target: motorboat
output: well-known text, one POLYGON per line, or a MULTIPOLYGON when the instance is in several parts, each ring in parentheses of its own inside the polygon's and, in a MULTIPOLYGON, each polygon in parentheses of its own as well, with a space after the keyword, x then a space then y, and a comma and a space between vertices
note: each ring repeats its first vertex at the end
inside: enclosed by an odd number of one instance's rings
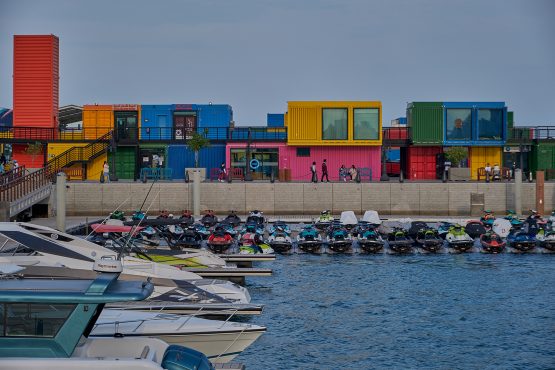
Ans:
POLYGON ((352 244, 353 242, 352 237, 342 223, 333 223, 329 228, 327 234, 327 243, 328 247, 332 252, 337 253, 345 253, 352 249, 352 244))
POLYGON ((414 240, 408 235, 408 231, 404 229, 399 228, 395 228, 392 232, 387 235, 387 239, 389 247, 393 252, 400 254, 404 254, 412 252, 414 240))
POLYGON ((11 278, 5 274, 0 281, 0 303, 2 307, 3 334, 0 338, 0 363, 2 368, 16 370, 39 369, 82 369, 86 370, 109 369, 129 370, 134 369, 186 369, 213 370, 213 366, 205 355, 195 350, 174 344, 169 344, 157 338, 142 336, 115 336, 98 338, 90 336, 90 330, 96 323, 106 304, 124 301, 142 301, 151 295, 154 289, 153 284, 147 281, 118 281, 119 273, 123 270, 118 260, 101 259, 94 262, 95 270, 100 273, 93 280, 11 278))
POLYGON ((280 231, 284 232, 288 235, 292 234, 291 233, 291 229, 288 223, 284 222, 285 221, 278 220, 268 227, 268 230, 269 234, 273 234, 276 230, 280 229, 280 231))
POLYGON ((193 215, 191 211, 189 210, 183 210, 181 215, 179 218, 180 223, 181 225, 186 227, 191 225, 194 224, 195 220, 193 215))
MULTIPOLYGON (((116 257, 119 253, 81 238, 64 233, 48 227, 29 223, 0 223, 0 236, 12 241, 11 244, 2 239, 3 246, 0 250, 0 262, 30 265, 56 266, 74 269, 81 269, 90 270, 94 260, 100 257, 116 257)), ((211 293, 237 303, 250 303, 250 297, 247 290, 243 287, 228 281, 214 280, 204 280, 198 275, 189 271, 169 265, 158 263, 124 254, 122 255, 123 273, 127 275, 188 281, 211 293)))
POLYGON ((474 244, 474 239, 469 236, 461 225, 455 224, 449 228, 445 238, 448 243, 449 248, 451 248, 457 252, 466 252, 473 248, 474 244))
POLYGON ((313 225, 305 225, 297 235, 297 245, 303 252, 312 253, 320 253, 322 245, 322 239, 319 233, 313 225))
POLYGON ((218 219, 213 210, 205 210, 204 213, 203 217, 200 219, 200 223, 209 228, 217 224, 218 223, 218 219))
POLYGON ((416 234, 415 240, 416 240, 418 246, 424 250, 431 253, 437 253, 442 247, 444 240, 440 238, 437 230, 433 228, 429 227, 425 227, 419 229, 416 234))
POLYGON ((484 210, 484 213, 480 220, 485 227, 490 229, 492 228, 496 218, 495 217, 494 213, 490 210, 484 210))
POLYGON ((357 227, 356 234, 357 241, 359 246, 361 250, 367 253, 375 253, 383 249, 384 241, 380 234, 377 232, 376 225, 364 223, 360 223, 357 227))
POLYGON ((240 217, 236 214, 236 211, 230 211, 230 212, 223 221, 231 225, 235 228, 236 227, 240 225, 241 221, 240 217))
POLYGON ((315 227, 321 230, 324 230, 328 228, 335 219, 334 218, 331 214, 331 210, 325 210, 321 212, 319 217, 318 218, 315 223, 315 227))
POLYGON ((464 228, 466 233, 473 239, 479 238, 488 231, 482 222, 478 220, 470 220, 472 221, 468 221, 464 228))
POLYGON ((354 212, 352 211, 343 211, 341 214, 339 222, 349 231, 353 229, 358 224, 358 220, 354 212))
POLYGON ((287 253, 291 251, 292 247, 292 241, 290 236, 286 228, 281 224, 277 224, 279 225, 274 225, 273 231, 268 239, 268 243, 273 250, 278 253, 287 253))
POLYGON ((263 227, 263 226, 266 222, 266 220, 264 216, 263 217, 263 212, 258 210, 253 210, 252 212, 251 210, 246 220, 246 223, 250 223, 253 222, 263 227))
POLYGON ((499 235, 492 231, 488 231, 480 237, 480 243, 484 252, 496 254, 501 253, 505 249, 506 243, 499 235))
POLYGON ((104 309, 92 329, 90 337, 112 337, 116 336, 146 338, 150 337, 157 338, 167 343, 188 347, 203 353, 214 363, 227 363, 246 349, 266 331, 265 327, 251 324, 226 321, 209 320, 192 316, 177 315, 157 312, 148 312, 110 309, 104 309))
POLYGON ((233 237, 221 226, 217 226, 208 239, 207 244, 210 250, 214 252, 219 254, 224 253, 233 245, 234 241, 233 237))

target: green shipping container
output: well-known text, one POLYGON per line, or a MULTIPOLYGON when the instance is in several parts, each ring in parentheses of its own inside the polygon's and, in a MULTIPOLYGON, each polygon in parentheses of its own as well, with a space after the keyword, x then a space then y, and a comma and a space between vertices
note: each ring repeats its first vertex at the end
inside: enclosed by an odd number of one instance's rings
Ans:
POLYGON ((555 143, 540 143, 532 147, 531 166, 531 170, 534 172, 538 170, 542 170, 546 171, 546 180, 552 180, 553 174, 555 167, 555 143))
MULTIPOLYGON (((115 173, 118 179, 129 179, 133 180, 137 178, 136 173, 137 162, 136 153, 136 147, 117 147, 115 155, 115 173)), ((114 153, 109 152, 108 159, 108 163, 112 166, 112 157, 114 153)), ((110 168, 111 173, 114 168, 110 168)))
POLYGON ((509 129, 514 127, 514 112, 510 111, 508 111, 507 114, 507 121, 508 127, 509 129))
POLYGON ((414 145, 443 145, 443 103, 439 102, 413 102, 408 104, 407 109, 407 124, 410 129, 411 138, 414 145))

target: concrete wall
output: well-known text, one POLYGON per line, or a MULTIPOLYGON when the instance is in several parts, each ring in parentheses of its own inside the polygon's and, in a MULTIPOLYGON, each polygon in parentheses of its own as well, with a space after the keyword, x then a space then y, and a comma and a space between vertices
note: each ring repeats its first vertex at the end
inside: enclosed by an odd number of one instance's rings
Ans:
MULTIPOLYGON (((471 193, 484 193, 484 208, 500 213, 515 208, 513 199, 514 183, 400 183, 396 182, 380 183, 273 183, 252 183, 239 182, 235 183, 201 183, 201 209, 213 209, 219 214, 225 214, 232 209, 243 214, 252 209, 259 209, 267 214, 314 215, 325 209, 330 209, 335 213, 345 210, 352 210, 359 214, 366 210, 373 209, 384 215, 471 215, 471 193)), ((130 212, 140 208, 152 184, 132 183, 111 183, 107 184, 70 182, 67 196, 67 215, 105 215, 117 208, 130 212)), ((192 185, 185 183, 157 183, 153 187, 143 209, 149 209, 149 214, 157 214, 162 208, 177 213, 184 209, 192 209, 192 185)), ((523 183, 522 210, 535 209, 535 183, 523 183)), ((555 208, 555 183, 545 182, 545 209, 548 213, 555 208)))

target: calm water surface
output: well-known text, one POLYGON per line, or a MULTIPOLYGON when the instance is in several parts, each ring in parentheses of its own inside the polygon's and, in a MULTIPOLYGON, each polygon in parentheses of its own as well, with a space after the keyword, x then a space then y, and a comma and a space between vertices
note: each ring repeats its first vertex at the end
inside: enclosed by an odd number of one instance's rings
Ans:
POLYGON ((393 255, 314 256, 306 255, 279 256, 275 262, 259 266, 274 268, 274 277, 250 279, 248 287, 254 302, 266 304, 265 314, 250 321, 268 327, 268 332, 236 360, 246 364, 248 370, 261 369, 359 369, 386 368, 489 369, 540 369, 555 368, 555 255, 543 254, 518 255, 514 254, 489 255, 473 253, 461 255, 450 254, 397 256, 393 255))

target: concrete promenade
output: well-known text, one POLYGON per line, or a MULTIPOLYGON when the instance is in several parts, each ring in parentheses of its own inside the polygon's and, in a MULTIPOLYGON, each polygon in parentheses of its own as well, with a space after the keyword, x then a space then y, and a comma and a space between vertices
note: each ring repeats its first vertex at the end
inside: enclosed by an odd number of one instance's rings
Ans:
MULTIPOLYGON (((385 215, 407 215, 464 216, 471 215, 471 210, 479 209, 483 198, 483 208, 502 213, 509 209, 514 209, 514 183, 503 182, 499 183, 457 182, 446 183, 434 182, 411 182, 401 183, 393 181, 382 183, 377 182, 369 183, 260 183, 256 182, 214 183, 201 183, 201 209, 213 209, 218 214, 224 215, 231 209, 243 214, 253 209, 263 210, 267 215, 317 215, 321 210, 329 209, 336 213, 346 210, 352 210, 359 214, 371 209, 385 215), (472 207, 471 197, 475 205, 472 207)), ((67 192, 67 216, 104 215, 119 207, 126 212, 131 212, 141 207, 151 184, 123 182, 105 184, 86 182, 70 182, 67 192)), ((182 209, 192 209, 192 184, 173 182, 162 182, 154 184, 143 209, 149 209, 149 215, 155 215, 164 208, 177 215, 182 209)), ((524 183, 522 187, 522 211, 535 208, 535 183, 524 183)), ((555 206, 555 183, 545 182, 545 210, 548 214, 555 206)))

